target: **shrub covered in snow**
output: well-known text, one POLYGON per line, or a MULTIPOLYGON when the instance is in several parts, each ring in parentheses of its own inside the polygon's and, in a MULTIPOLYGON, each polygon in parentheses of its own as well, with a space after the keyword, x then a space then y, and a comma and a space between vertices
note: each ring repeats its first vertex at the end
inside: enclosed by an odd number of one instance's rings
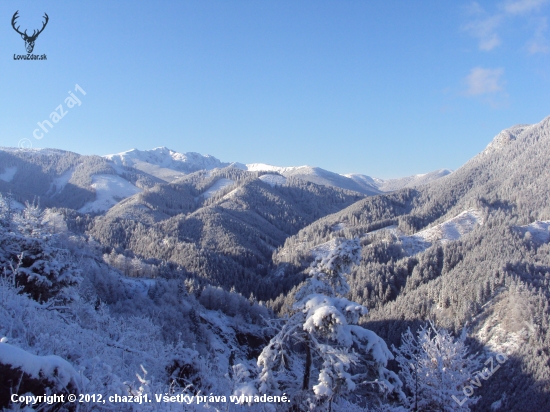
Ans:
MULTIPOLYGON (((5 337, 0 342, 0 408, 7 408, 11 402, 11 394, 21 395, 26 394, 32 394, 36 396, 50 395, 55 394, 59 395, 78 394, 80 378, 78 373, 69 362, 55 355, 41 356, 36 356, 22 349, 5 342, 5 337)), ((43 399, 38 405, 47 404, 43 399)), ((52 403, 52 407, 60 406, 52 403)), ((69 406, 68 410, 75 410, 69 406)))

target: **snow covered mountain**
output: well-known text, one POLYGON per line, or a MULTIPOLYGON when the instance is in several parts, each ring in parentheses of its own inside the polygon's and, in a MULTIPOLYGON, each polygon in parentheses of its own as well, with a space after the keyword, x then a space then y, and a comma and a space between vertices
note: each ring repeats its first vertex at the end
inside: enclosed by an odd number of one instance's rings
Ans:
POLYGON ((367 187, 373 187, 382 192, 389 192, 408 187, 412 187, 424 185, 452 173, 452 171, 448 169, 440 169, 428 173, 415 175, 401 178, 387 179, 386 180, 359 174, 346 174, 345 176, 352 179, 358 183, 367 187))
POLYGON ((158 147, 154 149, 142 151, 135 149, 116 154, 107 155, 103 157, 113 162, 115 166, 123 166, 135 168, 165 181, 169 182, 190 173, 200 170, 211 170, 217 168, 221 168, 231 165, 228 163, 224 163, 212 156, 208 155, 203 155, 194 152, 180 153, 171 150, 165 147, 158 147))
MULTIPOLYGON (((236 162, 222 162, 213 156, 200 154, 192 152, 184 153, 179 153, 164 147, 159 147, 154 149, 142 151, 134 149, 122 153, 103 156, 117 166, 132 167, 167 182, 171 182, 182 177, 186 174, 201 170, 211 170, 231 166, 253 172, 267 172, 267 174, 280 175, 287 178, 292 177, 318 184, 354 191, 368 195, 374 195, 384 192, 397 190, 403 187, 410 187, 425 184, 451 173, 448 169, 443 169, 428 173, 397 179, 384 180, 364 175, 356 174, 341 175, 318 167, 308 166, 292 166, 284 167, 258 163, 244 164, 236 162)), ((280 178, 265 176, 262 180, 269 179, 283 182, 280 178)))
MULTIPOLYGON (((0 148, 0 191, 14 193, 22 203, 39 197, 43 205, 49 207, 66 207, 85 213, 104 213, 125 199, 159 184, 172 183, 200 170, 206 173, 197 179, 208 180, 214 171, 229 167, 260 174, 259 178, 270 185, 286 185, 288 177, 333 188, 348 190, 370 196, 407 187, 424 184, 444 176, 450 172, 445 170, 400 179, 384 180, 356 174, 342 175, 318 167, 306 166, 278 167, 259 163, 248 164, 223 162, 212 156, 192 152, 178 153, 163 146, 150 150, 140 150, 134 149, 121 153, 102 156, 83 156, 75 153, 53 149, 39 149, 23 150, 11 148, 0 148)), ((202 193, 202 198, 208 198, 232 182, 228 181, 214 183, 207 193, 202 193)))
MULTIPOLYGON (((486 360, 499 354, 508 359, 501 377, 488 379, 476 392, 481 398, 472 410, 481 411, 496 410, 517 411, 548 410, 550 389, 545 377, 549 370, 548 339, 546 335, 550 318, 547 307, 550 296, 547 279, 550 272, 550 227, 548 223, 550 218, 550 116, 537 124, 514 126, 498 134, 483 151, 453 173, 424 185, 366 198, 341 211, 318 220, 285 241, 285 246, 274 253, 273 260, 282 279, 305 266, 325 250, 333 248, 334 239, 359 237, 363 246, 362 261, 349 280, 354 300, 371 309, 367 325, 388 342, 398 344, 404 331, 418 327, 420 319, 437 319, 438 324, 454 329, 457 334, 467 325, 468 333, 480 348, 481 358, 486 360)), ((292 304, 292 297, 279 297, 281 310, 292 304)))
MULTIPOLYGON (((179 392, 193 385, 192 393, 232 394, 248 377, 259 378, 258 362, 273 350, 273 329, 262 328, 263 322, 275 322, 276 316, 294 315, 300 287, 308 275, 322 274, 322 261, 329 261, 343 239, 357 239, 357 260, 347 278, 349 299, 370 310, 360 321, 389 345, 400 345, 404 331, 415 330, 429 319, 458 337, 463 330, 471 349, 485 365, 457 390, 468 389, 480 398, 478 404, 468 401, 464 410, 527 411, 550 410, 550 313, 548 309, 550 265, 550 117, 535 125, 513 127, 498 134, 485 150, 451 174, 446 170, 386 181, 363 175, 340 175, 312 166, 284 168, 260 164, 229 164, 208 156, 181 154, 163 148, 99 157, 54 150, 0 150, 0 193, 22 201, 40 197, 41 207, 53 207, 44 214, 36 207, 14 215, 6 200, 0 202, 0 324, 0 409, 8 407, 10 390, 38 394, 53 390, 69 390, 70 378, 83 379, 83 393, 164 393, 175 386, 179 392), (491 377, 489 361, 499 359, 499 373, 491 377), (29 375, 20 387, 21 371, 29 375), (56 298, 62 305, 41 301, 56 298), (10 275, 19 283, 4 281, 10 275), (60 373, 65 381, 56 386, 60 373), (366 197, 366 191, 381 193, 366 197), (25 288, 21 294, 13 285, 25 288)), ((315 354, 311 377, 325 377, 315 354)), ((303 371, 289 379, 302 388, 303 371)), ((301 362, 305 351, 299 347, 294 359, 301 362)), ((339 315, 323 303, 323 313, 339 315)))
POLYGON ((386 180, 361 174, 347 174, 341 175, 318 167, 306 166, 301 166, 281 167, 258 163, 246 165, 246 170, 255 171, 275 172, 285 177, 294 177, 310 182, 327 186, 332 186, 355 191, 368 195, 373 195, 388 192, 395 191, 405 187, 411 187, 424 185, 452 173, 450 169, 441 169, 424 174, 420 174, 406 177, 386 180))
POLYGON ((85 156, 66 151, 53 149, 31 149, 25 150, 9 148, 0 148, 0 192, 11 192, 19 202, 38 200, 43 207, 62 207, 81 211, 85 213, 94 212, 104 212, 125 198, 164 181, 152 175, 131 167, 123 167, 107 159, 97 156, 85 156))
POLYGON ((263 164, 247 164, 246 166, 248 171, 256 171, 275 172, 287 178, 292 177, 317 184, 336 187, 343 189, 350 190, 368 195, 374 195, 382 192, 374 186, 370 186, 366 184, 362 184, 348 177, 317 167, 306 166, 290 167, 280 167, 263 164))

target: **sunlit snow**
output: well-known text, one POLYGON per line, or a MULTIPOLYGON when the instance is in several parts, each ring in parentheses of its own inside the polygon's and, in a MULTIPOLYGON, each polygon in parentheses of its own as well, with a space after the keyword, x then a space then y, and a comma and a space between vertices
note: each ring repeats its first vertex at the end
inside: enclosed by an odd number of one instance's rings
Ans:
POLYGON ((74 170, 69 170, 67 171, 61 175, 53 179, 53 181, 48 192, 49 195, 54 195, 61 192, 71 178, 74 172, 74 170))
POLYGON ((519 229, 526 237, 528 232, 529 235, 534 242, 542 244, 550 241, 550 221, 536 221, 526 226, 520 226, 519 229))
POLYGON ((464 235, 471 232, 475 226, 482 223, 482 216, 480 211, 475 209, 470 209, 461 213, 455 217, 433 227, 421 231, 411 236, 404 236, 400 237, 404 248, 409 254, 414 254, 422 252, 434 243, 438 242, 444 244, 448 242, 458 240, 464 235))
POLYGON ((95 189, 96 195, 96 200, 88 203, 79 210, 80 212, 85 213, 96 211, 106 211, 123 199, 131 196, 142 191, 142 190, 133 185, 121 177, 116 175, 104 174, 106 175, 93 175, 91 187, 95 189))
POLYGON ((280 175, 270 174, 267 174, 260 176, 259 179, 273 187, 278 186, 284 185, 286 182, 286 177, 280 175))
POLYGON ((13 179, 17 171, 17 167, 13 166, 15 167, 9 167, 4 169, 4 172, 0 174, 0 180, 6 181, 7 182, 11 182, 13 179))
POLYGON ((233 180, 225 178, 220 178, 222 179, 217 180, 208 190, 203 193, 203 197, 206 199, 210 198, 216 194, 218 192, 226 187, 234 184, 235 183, 233 180))

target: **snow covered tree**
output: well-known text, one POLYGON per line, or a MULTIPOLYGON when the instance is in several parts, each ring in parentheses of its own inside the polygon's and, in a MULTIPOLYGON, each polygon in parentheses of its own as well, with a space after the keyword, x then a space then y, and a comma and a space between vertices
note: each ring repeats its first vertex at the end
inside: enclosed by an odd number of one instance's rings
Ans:
POLYGON ((17 285, 22 286, 22 292, 27 294, 35 300, 39 302, 45 302, 53 298, 55 301, 64 303, 73 299, 75 291, 71 287, 78 284, 81 279, 81 272, 73 261, 73 258, 67 250, 54 247, 43 241, 30 239, 24 245, 25 248, 17 258, 18 262, 13 271, 17 285))
POLYGON ((0 273, 13 279, 17 285, 21 287, 21 293, 27 294, 35 300, 42 303, 54 299, 51 303, 65 303, 72 300, 75 292, 74 287, 81 281, 81 272, 69 250, 55 246, 52 235, 47 233, 46 228, 42 224, 43 213, 38 206, 27 202, 26 207, 22 212, 14 215, 13 226, 14 232, 9 231, 4 226, 0 224, 0 273))
POLYGON ((14 210, 13 205, 13 199, 11 193, 6 194, 8 195, 2 195, 0 192, 0 226, 9 229, 11 228, 13 221, 14 210))
POLYGON ((31 203, 27 201, 25 204, 25 208, 19 213, 14 215, 14 219, 21 233, 26 236, 35 237, 41 237, 44 233, 44 226, 43 221, 44 217, 44 213, 36 202, 31 203))
POLYGON ((469 405, 477 403, 478 398, 474 397, 468 398, 468 402, 461 405, 452 398, 464 399, 462 389, 480 365, 478 361, 468 355, 468 349, 465 344, 466 334, 464 330, 460 338, 456 340, 446 329, 438 329, 431 321, 429 323, 419 328, 416 337, 409 328, 402 336, 402 343, 400 348, 393 347, 401 372, 401 376, 404 380, 409 392, 408 400, 409 410, 420 411, 470 411, 469 405))
POLYGON ((143 271, 144 266, 142 262, 136 257, 135 257, 133 258, 132 258, 130 263, 132 271, 133 276, 136 277, 140 277, 143 271))
POLYGON ((404 401, 404 395, 401 390, 402 384, 397 375, 386 369, 387 361, 394 358, 384 341, 373 332, 358 325, 359 318, 368 312, 366 308, 343 297, 350 290, 344 275, 350 271, 352 265, 358 263, 361 250, 358 239, 350 240, 338 239, 334 250, 325 257, 317 259, 312 266, 309 279, 297 293, 294 313, 264 349, 258 359, 259 374, 254 384, 243 385, 237 392, 248 395, 254 390, 271 395, 285 394, 292 396, 295 410, 325 410, 333 407, 341 396, 352 393, 360 395, 363 403, 371 396, 378 398, 383 393, 404 401))
POLYGON ((67 223, 65 221, 62 214, 58 212, 51 209, 46 209, 43 215, 43 219, 42 223, 49 233, 56 234, 66 234, 68 231, 67 223))

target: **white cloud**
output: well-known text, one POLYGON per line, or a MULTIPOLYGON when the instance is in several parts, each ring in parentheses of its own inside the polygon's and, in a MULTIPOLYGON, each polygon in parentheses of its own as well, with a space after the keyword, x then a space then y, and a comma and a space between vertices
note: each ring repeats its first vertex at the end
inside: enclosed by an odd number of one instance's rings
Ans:
POLYGON ((479 40, 479 47, 481 50, 488 51, 500 45, 501 41, 496 31, 500 25, 502 20, 501 16, 497 15, 491 17, 471 22, 464 26, 464 29, 471 35, 479 40))
MULTIPOLYGON (((541 8, 550 2, 550 0, 508 0, 498 6, 499 12, 492 14, 487 13, 477 2, 473 2, 464 9, 470 17, 471 21, 462 27, 465 31, 478 40, 478 46, 480 50, 487 51, 491 51, 502 43, 499 33, 500 30, 511 24, 514 18, 521 15, 526 15, 530 13, 539 12, 541 8)), ((546 28, 536 31, 534 38, 526 45, 531 54, 538 53, 546 53, 550 50, 542 33, 546 28)))
POLYGON ((549 1, 547 0, 516 0, 514 1, 507 1, 504 5, 504 9, 506 13, 513 14, 523 14, 538 10, 549 1))
POLYGON ((468 5, 467 4, 464 8, 466 12, 472 15, 481 15, 485 13, 484 9, 482 8, 480 4, 474 1, 468 5))
POLYGON ((484 37, 480 39, 479 46, 480 50, 487 51, 489 51, 496 47, 500 45, 501 43, 500 37, 495 33, 492 33, 490 36, 484 37))
POLYGON ((466 78, 466 82, 467 86, 466 95, 472 96, 487 95, 495 94, 504 90, 502 78, 504 72, 504 68, 488 69, 477 67, 472 69, 470 73, 466 78))
POLYGON ((550 48, 546 39, 545 34, 547 30, 548 26, 546 18, 541 18, 538 25, 534 35, 532 39, 527 43, 527 48, 530 54, 535 54, 540 53, 545 54, 549 52, 550 48))
POLYGON ((542 54, 546 54, 550 52, 550 48, 548 44, 539 42, 535 39, 534 39, 527 44, 528 50, 530 54, 535 54, 539 53, 542 54))

